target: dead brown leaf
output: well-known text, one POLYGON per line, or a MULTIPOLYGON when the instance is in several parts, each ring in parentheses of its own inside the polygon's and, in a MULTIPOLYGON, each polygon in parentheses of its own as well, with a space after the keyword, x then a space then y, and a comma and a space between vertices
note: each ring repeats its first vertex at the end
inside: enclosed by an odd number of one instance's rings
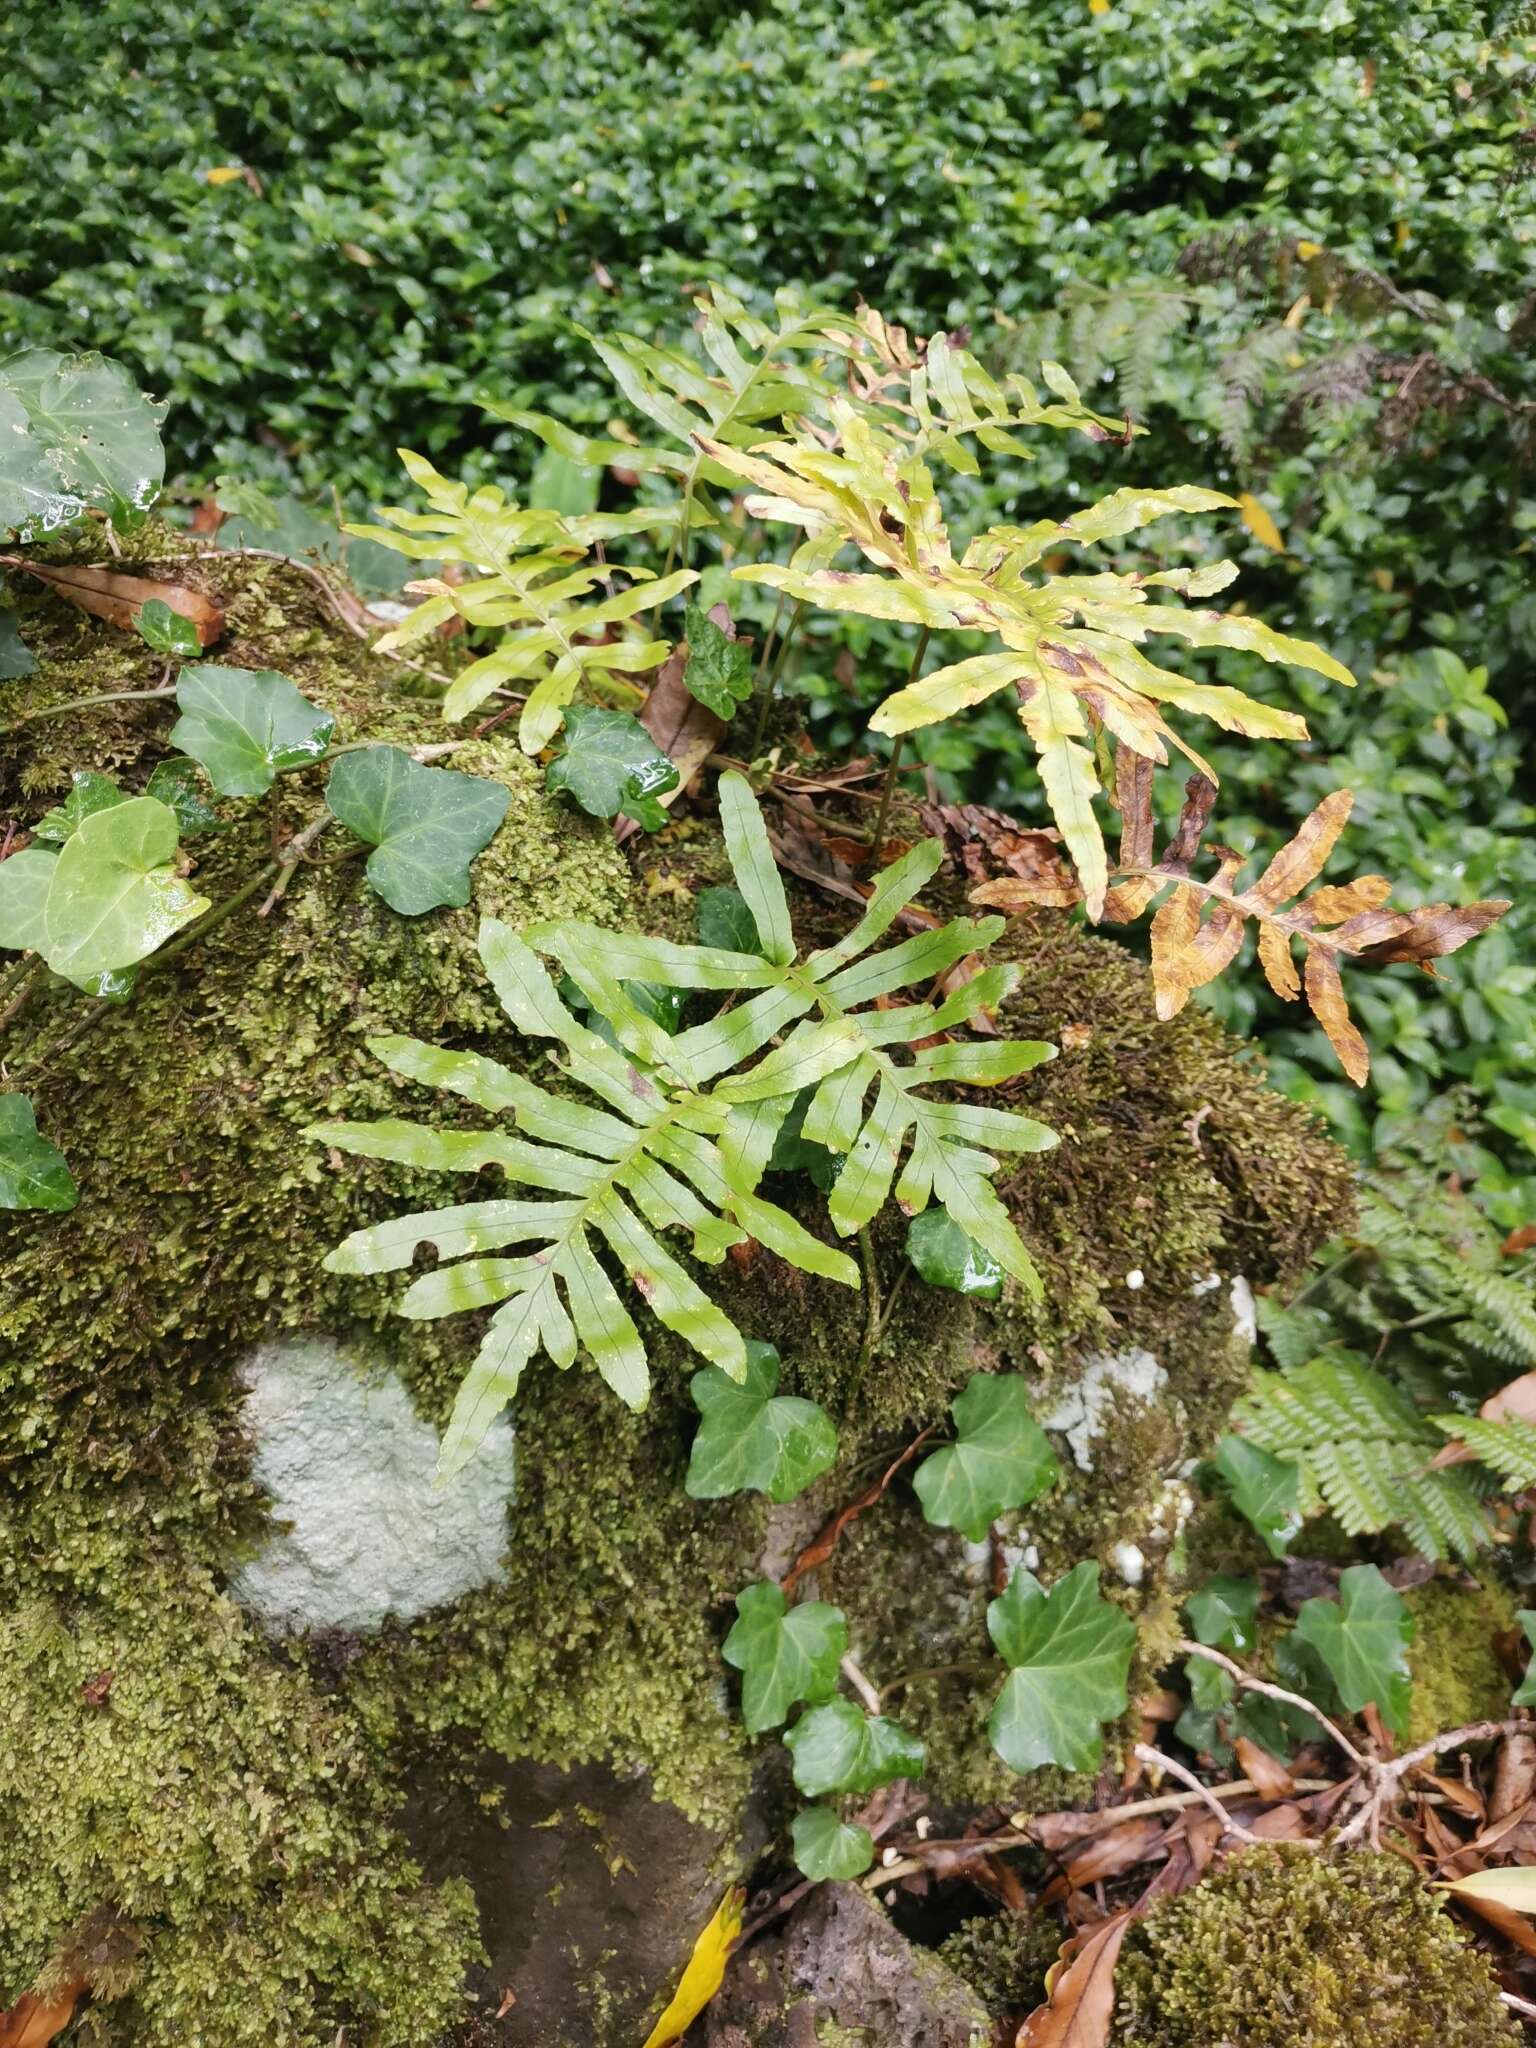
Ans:
POLYGON ((1015 2038, 1015 2048, 1103 2048, 1108 2039, 1115 2003, 1114 1978, 1119 1952, 1134 1915, 1124 1911, 1064 1946, 1062 1957, 1047 1976, 1048 1999, 1025 2019, 1015 2038))
POLYGON ((1536 1371, 1521 1375, 1498 1390, 1481 1405, 1480 1413, 1483 1418, 1491 1420, 1521 1420, 1536 1423, 1536 1371))
POLYGON ((1452 1895, 1454 1904, 1471 1913, 1492 1927, 1526 1955, 1536 1956, 1536 1928, 1525 1914, 1488 1898, 1460 1892, 1452 1895))
POLYGON ((1350 1017, 1337 958, 1331 950, 1312 946, 1307 952, 1304 968, 1304 984, 1308 1003, 1334 1048, 1346 1075, 1359 1086, 1363 1086, 1369 1074, 1369 1053, 1362 1036, 1350 1017))
POLYGON ((781 1583, 781 1587, 787 1599, 802 1576, 827 1560, 847 1526, 860 1514, 879 1500, 897 1475, 935 1432, 931 1426, 919 1434, 862 1494, 830 1517, 812 1541, 799 1555, 781 1583))
POLYGON ((1294 1779, 1286 1766, 1248 1737, 1236 1736, 1233 1746, 1241 1769, 1262 1799, 1289 1799, 1295 1792, 1294 1779))
POLYGON ((1166 1854, 1166 1824, 1153 1816, 1142 1816, 1122 1823, 1095 1839, 1068 1861, 1065 1875, 1072 1886, 1082 1889, 1127 1872, 1166 1854))
POLYGON ((1518 1811, 1523 1812, 1536 1794, 1536 1731, 1532 1734, 1512 1733, 1504 1737, 1496 1760, 1493 1787, 1490 1799, 1490 1811, 1497 1819, 1518 1811))
POLYGON ((225 627, 222 609, 200 592, 180 584, 170 584, 120 571, 89 566, 53 566, 10 555, 0 558, 5 565, 31 575, 71 603, 125 631, 135 630, 142 606, 156 599, 195 625, 201 647, 207 647, 220 638, 225 627))
POLYGON ((1449 955, 1490 927, 1512 907, 1509 899, 1494 899, 1463 906, 1430 905, 1404 913, 1405 927, 1380 942, 1352 948, 1357 958, 1367 966, 1407 963, 1425 965, 1434 959, 1449 955))
MULTIPOLYGON (((641 724, 679 770, 678 786, 659 799, 666 807, 689 792, 695 777, 727 728, 724 721, 688 691, 683 681, 688 657, 687 643, 680 643, 657 673, 638 716, 641 724)), ((622 817, 615 821, 615 839, 621 844, 640 828, 634 819, 622 817)))
POLYGON ((70 2022, 78 1999, 87 1988, 83 1979, 68 1984, 46 1999, 27 1992, 7 2012, 0 2012, 0 2048, 47 2048, 70 2022))

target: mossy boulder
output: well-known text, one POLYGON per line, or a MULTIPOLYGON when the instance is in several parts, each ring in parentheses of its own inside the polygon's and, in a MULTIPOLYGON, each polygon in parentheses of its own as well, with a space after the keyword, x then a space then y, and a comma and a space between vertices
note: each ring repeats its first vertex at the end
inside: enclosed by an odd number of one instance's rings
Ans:
POLYGON ((1391 1855, 1362 1851, 1332 1859, 1309 1845, 1277 1844, 1245 1850, 1195 1888, 1152 1912, 1127 1938, 1119 1960, 1113 2040, 1125 2048, 1356 2048, 1513 2048, 1523 2035, 1500 1996, 1488 1962, 1461 1933, 1410 1865, 1391 1855))
MULTIPOLYGON (((507 785, 509 820, 476 865, 474 906, 405 920, 371 894, 357 861, 305 867, 268 917, 250 903, 115 1006, 44 988, 8 1026, 6 1072, 68 1152, 82 1195, 68 1216, 8 1216, 0 1233, 0 1457, 6 1477, 0 1587, 14 1641, 0 1788, 0 1997, 39 1979, 105 1902, 130 1917, 137 1956, 111 2035, 140 2048, 198 2039, 417 2044, 449 2033, 484 1929, 440 1862, 427 1884, 396 1821, 422 1783, 466 1786, 494 1818, 500 1765, 610 1766, 696 1823, 717 1878, 736 1865, 752 1767, 718 1651, 732 1596, 931 1423, 978 1368, 1027 1374, 1042 1413, 1061 1403, 1066 1485, 1003 1536, 1049 1577, 1084 1555, 1100 1558, 1112 1595, 1144 1613, 1147 1668, 1173 1630, 1166 1562, 1188 1503, 1181 1473, 1215 1436, 1247 1369, 1235 1274, 1257 1283, 1303 1261, 1349 1200, 1347 1163, 1202 1012, 1157 1024, 1140 967, 1120 948, 1050 914, 1009 928, 1022 973, 1003 1028, 1065 1046, 1014 1098, 1060 1131, 1061 1148, 1009 1171, 1001 1185, 1046 1278, 1043 1302, 938 1299, 905 1273, 900 1217, 880 1219, 871 1248, 889 1320, 854 1397, 865 1303, 758 1252, 706 1276, 728 1313, 783 1353, 786 1388, 823 1400, 841 1420, 841 1459, 788 1522, 755 1499, 696 1504, 681 1488, 696 1417, 686 1383, 697 1361, 655 1330, 651 1407, 630 1415, 589 1372, 535 1368, 517 1399, 517 1485, 503 1574, 409 1624, 272 1641, 229 1596, 271 1530, 273 1507, 257 1481, 242 1374, 258 1347, 321 1339, 404 1382, 420 1416, 439 1427, 479 1335, 473 1316, 423 1326, 398 1319, 393 1285, 326 1274, 323 1253, 361 1222, 463 1196, 437 1177, 330 1155, 301 1136, 312 1121, 445 1112, 438 1100, 396 1087, 365 1045, 392 1030, 527 1061, 478 964, 476 917, 578 916, 651 930, 688 923, 699 882, 720 879, 720 843, 705 813, 624 857, 605 828, 557 806, 502 727, 464 745, 453 764, 507 785)), ((989 1561, 925 1527, 904 1480, 851 1530, 819 1575, 877 1683, 982 1656, 989 1561)), ((282 671, 338 717, 338 738, 437 743, 445 729, 418 681, 371 662, 302 573, 278 563, 213 557, 157 567, 205 584, 228 610, 223 662, 282 671)), ((135 789, 167 751, 165 705, 113 704, 0 732, 0 823, 31 824, 81 766, 110 767, 135 789)), ((23 630, 40 664, 6 699, 24 711, 159 681, 148 651, 49 598, 23 599, 23 630)), ((990 1755, 983 1728, 995 1674, 912 1680, 903 1714, 928 1739, 942 1797, 1029 1796, 990 1755)), ((625 2040, 667 1992, 673 1961, 629 1956, 602 1964, 620 1990, 567 2021, 571 2044, 625 2040)), ((199 890, 218 901, 266 859, 274 817, 236 805, 227 830, 192 844, 199 890)), ((291 833, 319 808, 314 776, 284 779, 276 823, 291 833)), ((809 889, 794 904, 807 937, 843 914, 809 889)), ((788 1184, 773 1191, 825 1229, 815 1196, 788 1184)), ((529 2040, 513 2007, 487 2039, 529 2040)))

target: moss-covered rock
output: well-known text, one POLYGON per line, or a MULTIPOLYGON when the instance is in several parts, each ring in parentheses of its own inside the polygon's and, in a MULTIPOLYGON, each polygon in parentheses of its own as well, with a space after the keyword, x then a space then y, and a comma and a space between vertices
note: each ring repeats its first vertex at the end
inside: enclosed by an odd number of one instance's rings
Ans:
MULTIPOLYGON (((132 2048, 182 2042, 212 1956, 224 1956, 226 2004, 264 2013, 291 1986, 285 2042, 417 2044, 451 2023, 476 1940, 457 1891, 421 1885, 392 1817, 421 1771, 476 1785, 485 1755, 559 1767, 607 1760, 728 1840, 743 1815, 750 1763, 717 1650, 730 1599, 787 1537, 757 1499, 696 1503, 681 1488, 695 1417, 686 1382, 697 1361, 648 1324, 656 1391, 644 1415, 629 1415, 589 1373, 534 1369, 516 1404, 518 1480, 505 1578, 403 1628, 276 1647, 254 1633, 223 1590, 266 1524, 242 1408, 241 1361, 284 1333, 319 1336, 400 1372, 422 1414, 440 1423, 479 1334, 474 1317, 404 1324, 390 1284, 325 1274, 323 1252, 361 1222, 445 1199, 442 1178, 326 1154, 300 1135, 316 1119, 452 1114, 434 1096, 406 1097, 365 1049, 370 1034, 396 1030, 525 1062, 474 953, 476 913, 687 927, 698 881, 719 879, 719 839, 701 816, 638 848, 636 877, 604 828, 555 806, 503 727, 463 747, 454 765, 501 779, 513 795, 508 822, 475 866, 475 907, 403 920, 368 890, 357 862, 306 867, 268 918, 249 903, 115 1007, 45 988, 10 1025, 5 1072, 67 1148, 82 1194, 71 1215, 5 1218, 0 1266, 0 1591, 7 1611, 79 1655, 23 1660, 6 1707, 17 1762, 0 1781, 0 1997, 22 1989, 103 1902, 120 1904, 136 1929, 132 2048), (72 1806, 60 1775, 84 1714, 78 1685, 107 1669, 131 1727, 132 1763, 117 1786, 72 1806), (157 1850, 172 1786, 183 1841, 236 1844, 217 1874, 157 1850), (289 1784, 267 1731, 279 1719, 307 1732, 289 1784), (231 1836, 236 1788, 256 1816, 248 1839, 231 1836)), ((1347 1201, 1347 1164, 1200 1012, 1158 1025, 1138 966, 1119 948, 1045 915, 1009 928, 1021 976, 1004 1028, 1069 1046, 1013 1097, 1061 1132, 1060 1149, 1010 1169, 1003 1187, 1046 1280, 1042 1303, 938 1301, 905 1272, 900 1217, 880 1219, 871 1247, 887 1317, 882 1343, 860 1379, 865 1303, 757 1251, 706 1276, 728 1313, 784 1354, 785 1388, 824 1400, 842 1420, 840 1463, 798 1510, 803 1531, 858 1490, 981 1368, 1025 1373, 1044 1412, 1082 1387, 1089 1362, 1146 1353, 1157 1381, 1115 1378, 1063 1452, 1069 1483, 1004 1535, 1048 1575, 1092 1554, 1116 1597, 1143 1611, 1148 1663, 1173 1626, 1163 1567, 1186 1507, 1180 1472, 1216 1433, 1247 1368, 1223 1276, 1265 1277, 1304 1259, 1347 1201)), ((924 1526, 904 1479, 846 1535, 819 1577, 876 1683, 984 1657, 989 1561, 924 1526)), ((221 661, 282 671, 338 717, 339 735, 414 745, 443 737, 435 705, 367 659, 300 574, 279 564, 212 558, 176 571, 215 590, 231 622, 221 661)), ((136 788, 168 749, 165 705, 103 706, 0 734, 0 817, 26 825, 61 794, 72 766, 110 766, 136 788)), ((27 601, 24 629, 41 660, 8 700, 33 709, 159 681, 149 652, 50 599, 27 601)), ((984 1740, 996 1668, 909 1683, 901 1711, 929 1744, 944 1795, 1022 1797, 984 1740)), ((238 805, 226 832, 190 844, 202 894, 225 898, 267 858, 271 819, 238 805)), ((319 808, 314 776, 281 783, 281 827, 291 832, 319 808)), ((807 937, 842 924, 843 910, 806 891, 794 906, 807 937)), ((771 1190, 825 1229, 818 1200, 787 1183, 771 1190)), ((247 2038, 223 2016, 202 2028, 210 2048, 247 2038)))
POLYGON ((1489 1569, 1480 1580, 1439 1577, 1404 1594, 1416 1630, 1408 1653, 1412 1684, 1404 1742, 1409 1748, 1454 1728, 1504 1717, 1509 1711, 1511 1684, 1496 1647, 1496 1638, 1516 1630, 1517 1600, 1489 1569))
POLYGON ((1490 1968, 1441 1908, 1412 1867, 1393 1856, 1361 1851, 1332 1860, 1304 1844, 1279 1844, 1246 1850, 1182 1897, 1155 1909, 1127 1938, 1117 1970, 1114 2040, 1125 2048, 1264 2048, 1513 2048, 1521 2032, 1501 2000, 1490 1968))

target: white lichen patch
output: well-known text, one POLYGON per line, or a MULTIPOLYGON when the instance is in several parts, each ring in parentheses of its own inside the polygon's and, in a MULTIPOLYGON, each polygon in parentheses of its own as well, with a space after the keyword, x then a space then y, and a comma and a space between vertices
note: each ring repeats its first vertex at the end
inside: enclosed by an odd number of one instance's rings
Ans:
POLYGON ((255 1442, 254 1475, 270 1497, 274 1528, 255 1557, 232 1576, 231 1594, 270 1628, 285 1632, 324 1627, 375 1629, 389 1615, 407 1621, 503 1575, 507 1507, 514 1490, 513 1435, 501 1418, 470 1465, 441 1491, 433 1487, 440 1438, 416 1412, 401 1380, 391 1371, 361 1365, 328 1338, 311 1338, 263 1344, 244 1362, 245 1422, 255 1442))
POLYGON ((1063 1391, 1052 1407, 1037 1417, 1043 1429, 1065 1437, 1076 1466, 1084 1472, 1093 1470, 1092 1446, 1110 1424, 1116 1408, 1128 1400, 1151 1402, 1166 1382, 1166 1370, 1151 1353, 1138 1347, 1124 1352, 1089 1356, 1079 1380, 1063 1391))

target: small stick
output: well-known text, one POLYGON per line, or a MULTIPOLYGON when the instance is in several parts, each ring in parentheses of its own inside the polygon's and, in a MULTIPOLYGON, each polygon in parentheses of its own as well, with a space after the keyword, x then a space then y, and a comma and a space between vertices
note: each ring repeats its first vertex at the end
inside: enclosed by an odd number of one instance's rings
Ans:
POLYGON ((1196 1656, 1216 1664, 1225 1670, 1243 1687, 1300 1709, 1320 1725, 1363 1774, 1370 1776, 1379 1768, 1378 1763, 1359 1749, 1342 1730, 1313 1704, 1300 1695, 1253 1677, 1228 1656, 1207 1646, 1188 1640, 1180 1640, 1175 1647, 1185 1656, 1196 1656))
POLYGON ((1146 1744, 1136 1743, 1133 1752, 1136 1758, 1151 1769, 1171 1776, 1187 1786, 1192 1794, 1212 1811, 1221 1823, 1223 1830, 1249 1845, 1264 1840, 1234 1819, 1206 1786, 1182 1764, 1146 1744))
POLYGON ((869 1712, 879 1715, 881 1703, 880 1694, 864 1674, 852 1655, 848 1652, 840 1661, 840 1670, 869 1712))

